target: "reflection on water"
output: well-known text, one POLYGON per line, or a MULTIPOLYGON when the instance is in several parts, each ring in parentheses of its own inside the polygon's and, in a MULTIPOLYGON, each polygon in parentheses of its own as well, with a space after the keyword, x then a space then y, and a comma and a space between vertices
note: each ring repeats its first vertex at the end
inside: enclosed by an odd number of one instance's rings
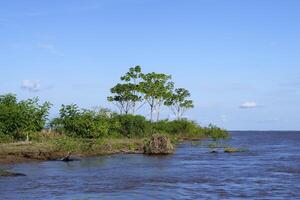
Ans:
POLYGON ((166 156, 118 155, 87 159, 68 163, 52 161, 46 162, 21 164, 10 166, 15 171, 27 174, 27 177, 20 177, 0 178, 0 199, 133 199, 296 199, 300 199, 300 133, 292 132, 233 132, 231 140, 227 142, 236 147, 242 147, 250 150, 246 152, 233 154, 218 153, 212 155, 206 145, 195 145, 189 142, 180 145, 174 155, 166 156))

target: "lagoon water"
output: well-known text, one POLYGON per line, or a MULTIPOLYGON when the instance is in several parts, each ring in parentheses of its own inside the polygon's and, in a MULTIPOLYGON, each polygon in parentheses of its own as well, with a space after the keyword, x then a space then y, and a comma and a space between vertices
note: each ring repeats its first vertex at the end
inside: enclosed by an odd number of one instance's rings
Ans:
POLYGON ((26 173, 27 177, 0 177, 0 199, 96 199, 171 199, 276 199, 291 200, 300 199, 300 132, 231 132, 232 139, 225 142, 232 146, 249 149, 245 152, 230 154, 222 153, 212 154, 206 143, 186 142, 178 146, 175 155, 165 156, 123 155, 117 155, 94 158, 90 158, 68 163, 54 161, 33 163, 19 164, 5 167, 17 172, 26 173))

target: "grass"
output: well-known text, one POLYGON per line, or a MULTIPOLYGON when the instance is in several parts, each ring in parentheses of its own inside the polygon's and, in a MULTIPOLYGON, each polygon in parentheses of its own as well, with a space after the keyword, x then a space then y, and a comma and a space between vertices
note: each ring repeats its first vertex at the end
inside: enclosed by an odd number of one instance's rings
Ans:
MULTIPOLYGON (((172 144, 176 144, 182 141, 192 141, 192 145, 202 145, 196 142, 197 141, 204 138, 221 139, 228 137, 228 133, 225 131, 214 126, 211 126, 202 128, 194 122, 186 120, 176 121, 161 121, 150 124, 144 118, 144 123, 148 124, 148 125, 139 129, 126 123, 123 124, 122 129, 111 129, 108 135, 93 137, 87 137, 91 134, 84 135, 78 134, 71 134, 67 131, 56 132, 54 131, 49 131, 33 132, 29 133, 30 142, 10 142, 10 140, 5 140, 6 143, 0 143, 0 163, 7 162, 11 163, 16 162, 21 162, 25 160, 51 160, 61 158, 71 153, 72 156, 80 157, 83 156, 94 156, 121 153, 143 153, 144 146, 145 142, 154 134, 166 135, 170 139, 172 144)), ((79 127, 84 128, 84 124, 79 127)))
MULTIPOLYGON (((61 158, 71 152, 72 155, 77 157, 94 156, 121 153, 143 153, 144 142, 151 137, 139 137, 133 138, 121 137, 117 137, 92 139, 76 138, 54 133, 42 133, 44 132, 31 135, 31 142, 0 143, 0 163, 8 163, 21 162, 31 160, 48 160, 61 158)), ((173 144, 175 144, 181 141, 190 140, 197 140, 205 138, 205 136, 201 134, 178 134, 173 135, 167 134, 162 134, 168 136, 173 144)), ((194 141, 195 145, 196 141, 194 141)))

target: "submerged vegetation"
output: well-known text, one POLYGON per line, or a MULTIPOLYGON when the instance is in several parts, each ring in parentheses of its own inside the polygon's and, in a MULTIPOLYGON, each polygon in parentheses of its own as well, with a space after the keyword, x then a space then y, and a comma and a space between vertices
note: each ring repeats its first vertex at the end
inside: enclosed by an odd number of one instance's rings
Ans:
POLYGON ((119 113, 106 109, 81 109, 76 104, 66 105, 62 105, 59 112, 59 116, 49 121, 48 116, 51 105, 51 103, 47 102, 41 104, 37 98, 18 101, 16 95, 8 94, 0 96, 0 142, 5 143, 19 141, 30 140, 33 144, 43 144, 53 151, 60 151, 64 152, 69 151, 81 153, 90 152, 96 152, 101 153, 118 151, 133 152, 142 150, 145 139, 150 137, 155 134, 164 135, 168 137, 174 142, 185 139, 197 139, 209 137, 215 140, 224 139, 228 137, 228 132, 215 126, 202 127, 194 121, 183 118, 183 114, 189 109, 194 108, 193 101, 189 99, 191 95, 189 91, 183 88, 174 88, 175 84, 171 80, 171 75, 152 73, 144 74, 139 66, 130 69, 125 75, 121 77, 121 83, 119 83, 111 89, 111 95, 107 99, 118 107, 119 113), (175 120, 164 119, 160 120, 160 111, 163 106, 169 108, 176 118, 175 120), (150 115, 149 119, 144 116, 137 113, 141 107, 148 105, 150 111, 150 115))

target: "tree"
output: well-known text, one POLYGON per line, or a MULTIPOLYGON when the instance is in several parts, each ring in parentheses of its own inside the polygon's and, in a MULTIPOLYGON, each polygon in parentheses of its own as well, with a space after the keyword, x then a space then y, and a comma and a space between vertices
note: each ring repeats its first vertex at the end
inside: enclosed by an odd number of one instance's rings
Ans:
POLYGON ((144 104, 143 102, 139 107, 137 103, 142 102, 143 96, 143 95, 140 90, 140 84, 143 75, 141 67, 138 65, 134 67, 131 67, 127 73, 119 79, 122 79, 120 80, 127 82, 125 83, 130 83, 134 85, 136 87, 131 91, 133 95, 134 96, 139 98, 136 98, 138 99, 134 98, 131 100, 132 104, 132 114, 136 114, 134 113, 141 108, 144 104))
POLYGON ((0 131, 3 134, 9 135, 16 139, 24 138, 25 133, 28 140, 28 133, 33 132, 39 131, 43 129, 45 125, 51 104, 48 102, 42 103, 44 104, 39 104, 39 98, 34 98, 21 101, 18 102, 16 95, 10 94, 0 95, 0 131))
POLYGON ((136 95, 135 91, 137 86, 133 84, 130 83, 122 84, 119 83, 111 89, 111 93, 115 95, 111 96, 110 95, 107 99, 111 102, 115 104, 119 109, 120 110, 120 114, 129 114, 131 110, 134 110, 135 106, 137 101, 140 101, 141 98, 137 95, 136 95))
POLYGON ((108 97, 108 101, 109 101, 115 104, 119 109, 121 114, 127 114, 131 113, 134 114, 142 105, 138 107, 137 106, 138 102, 141 102, 143 98, 142 97, 142 93, 140 92, 139 85, 142 75, 141 68, 140 66, 136 66, 129 69, 129 71, 123 76, 120 79, 126 83, 119 83, 111 89, 111 93, 114 95, 108 97))
POLYGON ((190 92, 187 90, 183 88, 177 88, 179 89, 175 89, 175 92, 171 94, 165 102, 165 105, 170 107, 171 109, 171 110, 178 120, 180 119, 187 110, 192 108, 194 107, 193 102, 192 100, 187 100, 188 97, 190 97, 190 92))
POLYGON ((138 85, 140 79, 142 75, 142 70, 140 66, 138 65, 135 67, 131 67, 127 73, 123 76, 121 78, 122 81, 130 82, 131 81, 134 83, 132 84, 138 85))
POLYGON ((163 104, 170 94, 170 92, 174 86, 174 83, 169 80, 171 80, 171 76, 169 75, 156 73, 152 72, 153 73, 143 74, 142 76, 142 80, 140 83, 140 91, 144 94, 144 98, 147 103, 149 104, 150 108, 150 118, 152 122, 153 120, 153 114, 155 110, 157 113, 157 121, 159 120, 160 108, 163 104))

